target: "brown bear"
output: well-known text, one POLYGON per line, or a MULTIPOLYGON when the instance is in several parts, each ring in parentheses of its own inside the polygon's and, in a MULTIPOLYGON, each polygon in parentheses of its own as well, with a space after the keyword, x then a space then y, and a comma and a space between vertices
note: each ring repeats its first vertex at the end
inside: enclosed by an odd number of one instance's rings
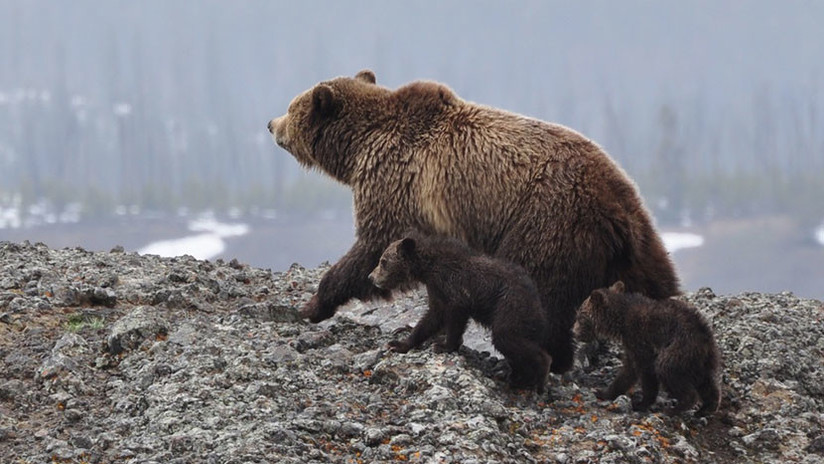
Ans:
POLYGON ((710 325, 695 308, 682 301, 671 299, 655 301, 639 294, 625 293, 624 282, 618 281, 607 289, 595 290, 580 307, 573 329, 576 338, 582 341, 590 341, 600 336, 623 344, 624 354, 618 375, 607 389, 595 392, 598 398, 612 400, 628 391, 640 377, 642 389, 642 400, 632 402, 635 410, 645 410, 655 402, 661 383, 678 404, 667 412, 674 415, 694 406, 699 396, 702 404, 697 414, 702 415, 717 411, 720 401, 720 390, 718 380, 720 354, 710 325))
POLYGON ((576 309, 592 290, 622 279, 630 290, 659 300, 680 293, 677 275, 633 182, 598 145, 569 128, 465 101, 443 84, 417 81, 393 90, 377 85, 372 71, 361 71, 353 78, 341 77, 320 83, 294 98, 285 115, 268 122, 273 138, 305 167, 318 169, 352 188, 357 239, 349 251, 323 275, 316 294, 301 310, 313 323, 331 317, 339 306, 354 298, 386 297, 389 293, 374 286, 367 277, 386 247, 409 229, 455 237, 478 251, 522 265, 535 281, 550 326, 548 340, 553 372, 565 372, 572 366, 574 349, 571 331, 576 309))
POLYGON ((516 388, 535 388, 539 394, 543 392, 551 360, 545 348, 547 341, 546 315, 543 311, 537 289, 526 271, 518 265, 486 256, 471 250, 464 243, 452 238, 423 236, 419 234, 411 234, 406 237, 390 244, 380 258, 377 266, 369 275, 369 279, 379 288, 389 291, 419 282, 426 286, 429 303, 428 309, 406 340, 391 342, 389 346, 394 351, 404 353, 420 345, 442 330, 446 332, 445 343, 436 343, 436 350, 455 352, 461 346, 463 335, 470 318, 490 329, 494 346, 507 360, 511 368, 510 384, 516 388))

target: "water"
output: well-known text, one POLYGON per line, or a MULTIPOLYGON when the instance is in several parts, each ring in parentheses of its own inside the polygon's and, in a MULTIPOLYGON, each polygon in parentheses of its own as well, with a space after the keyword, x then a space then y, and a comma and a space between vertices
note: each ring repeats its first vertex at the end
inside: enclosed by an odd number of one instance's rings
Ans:
MULTIPOLYGON (((43 242, 54 248, 82 246, 87 249, 107 251, 119 244, 129 251, 169 256, 187 254, 203 259, 234 259, 253 266, 277 271, 286 270, 294 261, 306 267, 314 267, 325 261, 336 262, 351 246, 355 239, 353 219, 348 211, 326 213, 313 216, 288 217, 282 214, 249 216, 209 213, 205 215, 180 214, 160 215, 127 212, 121 216, 68 223, 40 221, 30 226, 26 219, 14 215, 15 228, 0 223, 0 240, 43 242)), ((764 217, 739 220, 716 221, 712 223, 662 231, 662 238, 674 261, 685 291, 694 291, 701 287, 710 287, 719 295, 745 291, 772 292, 791 291, 801 297, 824 299, 824 226, 805 229, 787 217, 764 217)))

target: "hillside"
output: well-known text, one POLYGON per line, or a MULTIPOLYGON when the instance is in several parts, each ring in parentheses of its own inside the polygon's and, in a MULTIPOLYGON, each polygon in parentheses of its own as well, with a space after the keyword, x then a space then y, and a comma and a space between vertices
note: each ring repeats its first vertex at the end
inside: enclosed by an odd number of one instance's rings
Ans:
POLYGON ((354 304, 329 321, 315 326, 299 320, 295 309, 310 297, 323 270, 294 267, 280 274, 239 264, 182 258, 164 259, 114 250, 108 254, 2 242, 0 254, 0 462, 133 463, 360 462, 722 462, 823 462, 824 453, 824 307, 820 301, 798 299, 789 293, 716 296, 709 288, 684 296, 711 319, 725 360, 722 411, 709 419, 661 414, 664 397, 650 413, 631 413, 626 396, 612 402, 597 402, 592 391, 612 380, 619 362, 614 347, 562 378, 552 377, 547 397, 509 390, 502 378, 506 365, 492 355, 464 347, 458 354, 436 354, 429 348, 402 355, 384 350, 394 328, 414 320, 425 305, 419 292, 397 297, 392 303, 354 304), (365 321, 383 322, 380 327, 355 320, 365 321))

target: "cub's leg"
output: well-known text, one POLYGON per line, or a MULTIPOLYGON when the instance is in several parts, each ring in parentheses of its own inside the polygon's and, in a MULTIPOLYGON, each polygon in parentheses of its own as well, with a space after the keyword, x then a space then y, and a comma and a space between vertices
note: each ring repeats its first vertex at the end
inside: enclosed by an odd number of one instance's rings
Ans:
POLYGON ((401 353, 406 353, 411 349, 419 346, 426 341, 439 332, 444 325, 444 306, 440 300, 430 297, 429 300, 429 307, 421 320, 417 323, 412 332, 406 339, 393 341, 389 343, 389 348, 393 351, 401 353))
POLYGON ((646 361, 643 365, 639 366, 642 389, 642 399, 637 402, 633 402, 633 409, 637 411, 647 410, 656 401, 659 390, 659 380, 655 370, 655 365, 651 362, 646 361))
POLYGON ((469 320, 469 311, 463 308, 453 306, 449 307, 441 302, 441 308, 444 314, 444 320, 446 332, 446 340, 442 343, 439 342, 434 345, 437 352, 453 352, 458 350, 462 344, 462 339, 469 320))
POLYGON ((625 393, 635 384, 638 379, 638 374, 637 367, 634 361, 626 352, 623 357, 622 366, 618 374, 611 384, 608 388, 596 391, 596 398, 607 400, 612 400, 625 393))

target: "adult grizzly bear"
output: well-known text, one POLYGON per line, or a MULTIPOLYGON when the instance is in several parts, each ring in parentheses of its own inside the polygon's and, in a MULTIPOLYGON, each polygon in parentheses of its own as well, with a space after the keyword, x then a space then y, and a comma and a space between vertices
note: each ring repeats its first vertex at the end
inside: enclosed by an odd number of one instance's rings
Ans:
POLYGON ((458 238, 477 250, 518 263, 529 272, 538 287, 550 327, 549 343, 553 372, 564 372, 572 366, 574 350, 571 331, 576 309, 592 290, 622 279, 630 290, 659 300, 679 293, 677 275, 633 182, 598 145, 568 128, 462 100, 443 84, 417 81, 393 90, 377 85, 372 71, 361 71, 353 78, 341 77, 321 83, 295 97, 285 115, 268 122, 275 142, 288 151, 305 167, 318 169, 353 189, 357 242, 324 276, 315 295, 301 311, 313 323, 331 317, 339 306, 354 298, 364 299, 389 296, 367 279, 384 249, 408 229, 458 238))
POLYGON ((573 329, 575 336, 584 342, 603 337, 621 343, 624 349, 623 364, 618 374, 609 387, 596 393, 599 398, 612 400, 628 391, 640 378, 642 387, 642 400, 632 402, 635 410, 645 410, 656 401, 660 383, 679 402, 668 413, 676 414, 691 408, 700 397, 702 405, 697 414, 703 415, 717 411, 720 400, 720 390, 718 382, 720 355, 710 325, 698 310, 684 302, 673 299, 654 301, 642 295, 625 293, 624 283, 618 281, 607 289, 594 290, 579 309, 573 329))
POLYGON ((438 350, 455 351, 461 346, 463 335, 470 318, 491 330, 493 346, 507 359, 511 368, 510 384, 516 388, 534 388, 539 394, 543 393, 551 359, 544 347, 548 342, 546 316, 542 308, 539 294, 532 280, 523 268, 513 263, 481 254, 457 239, 440 236, 424 236, 414 233, 389 245, 368 277, 377 287, 391 291, 414 282, 426 284, 430 307, 406 339, 389 342, 393 351, 404 353, 417 347, 445 328, 446 336, 444 342, 435 344, 438 350))

